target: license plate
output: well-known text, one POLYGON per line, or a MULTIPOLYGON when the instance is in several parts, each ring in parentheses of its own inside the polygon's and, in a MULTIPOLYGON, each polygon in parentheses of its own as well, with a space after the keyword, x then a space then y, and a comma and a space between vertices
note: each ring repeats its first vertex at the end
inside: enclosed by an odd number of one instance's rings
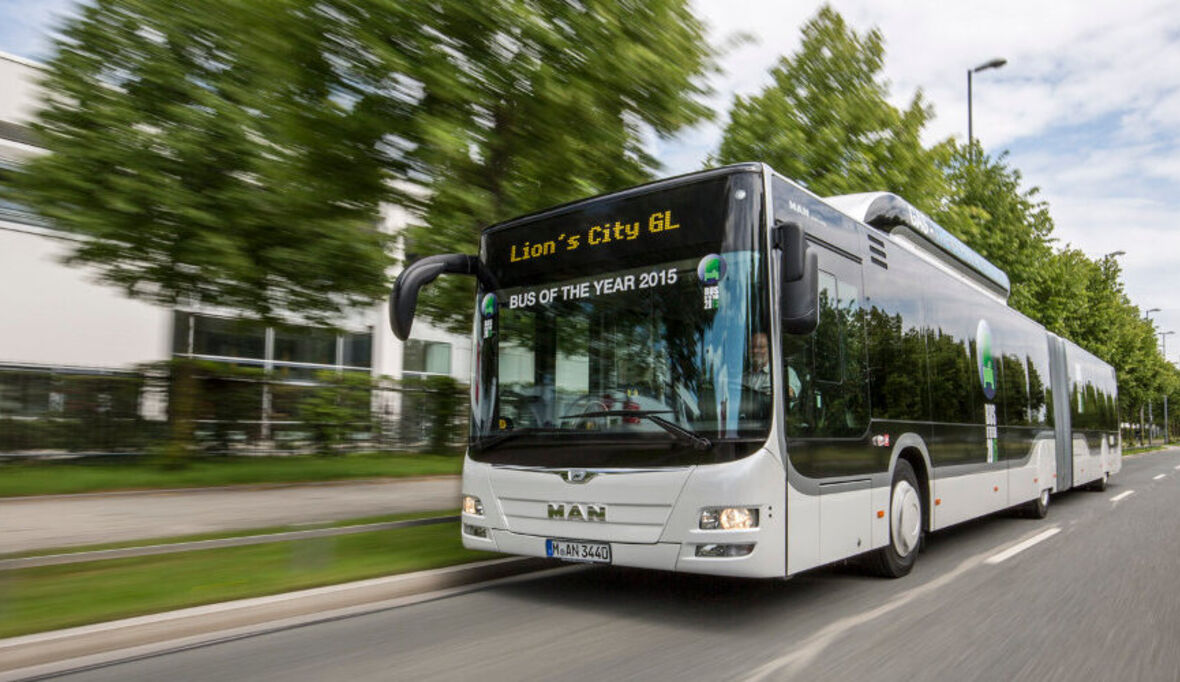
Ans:
POLYGON ((593 543, 552 539, 546 539, 546 556, 569 561, 597 563, 611 564, 611 546, 607 543, 593 543))

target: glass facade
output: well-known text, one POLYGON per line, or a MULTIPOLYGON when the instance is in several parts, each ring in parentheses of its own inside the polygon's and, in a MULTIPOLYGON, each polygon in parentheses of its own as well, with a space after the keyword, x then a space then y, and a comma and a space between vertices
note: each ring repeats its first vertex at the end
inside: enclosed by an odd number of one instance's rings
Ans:
POLYGON ((403 374, 410 376, 437 375, 449 375, 451 370, 451 344, 446 342, 428 341, 410 339, 405 342, 403 361, 403 374))
POLYGON ((282 428, 290 429, 299 419, 299 403, 318 383, 322 372, 370 374, 372 365, 372 331, 340 333, 320 328, 297 326, 270 327, 259 323, 178 311, 174 314, 173 355, 252 369, 264 374, 267 380, 263 382, 243 377, 233 380, 222 377, 205 378, 205 383, 214 382, 219 386, 204 386, 206 394, 222 396, 203 411, 204 419, 212 424, 230 421, 263 437, 281 437, 282 428))
POLYGON ((372 369, 372 331, 340 333, 325 329, 299 326, 269 327, 257 322, 231 319, 178 311, 174 315, 173 351, 175 355, 265 368, 271 372, 298 381, 310 381, 316 371, 327 370, 349 371, 372 369))

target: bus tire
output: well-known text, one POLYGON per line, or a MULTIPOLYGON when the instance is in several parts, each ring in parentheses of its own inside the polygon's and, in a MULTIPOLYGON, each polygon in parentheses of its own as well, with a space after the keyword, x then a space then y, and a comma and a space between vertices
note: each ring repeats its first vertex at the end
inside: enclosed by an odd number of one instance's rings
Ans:
POLYGON ((1097 492, 1103 492, 1107 489, 1109 474, 1104 472, 1100 478, 1090 483, 1087 487, 1089 490, 1097 492))
POLYGON ((1046 517, 1050 500, 1050 490, 1045 488, 1037 498, 1025 504, 1023 508, 1024 515, 1029 518, 1038 519, 1042 519, 1046 517))
POLYGON ((907 575, 912 569, 921 546, 924 506, 917 479, 910 462, 898 459, 892 481, 889 515, 889 542, 869 555, 867 564, 871 572, 886 578, 897 578, 907 575))

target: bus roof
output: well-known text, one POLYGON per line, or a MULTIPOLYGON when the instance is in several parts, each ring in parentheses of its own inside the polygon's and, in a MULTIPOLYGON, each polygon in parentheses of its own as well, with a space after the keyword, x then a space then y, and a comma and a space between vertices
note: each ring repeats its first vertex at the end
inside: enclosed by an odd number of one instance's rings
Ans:
POLYGON ((895 194, 887 192, 871 192, 828 197, 823 200, 848 215, 873 227, 893 235, 906 237, 923 251, 961 271, 965 268, 975 279, 1006 299, 1010 293, 1010 280, 1005 273, 914 206, 895 194))

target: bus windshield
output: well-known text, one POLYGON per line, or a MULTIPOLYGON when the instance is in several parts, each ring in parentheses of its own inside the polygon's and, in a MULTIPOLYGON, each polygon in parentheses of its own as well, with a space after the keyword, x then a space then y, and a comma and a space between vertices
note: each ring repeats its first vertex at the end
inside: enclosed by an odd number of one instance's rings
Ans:
POLYGON ((480 287, 478 300, 470 453, 476 460, 529 466, 628 467, 723 461, 752 453, 767 437, 772 412, 765 219, 761 175, 748 171, 720 174, 679 184, 667 183, 591 200, 487 230, 480 251, 492 285, 480 287))

